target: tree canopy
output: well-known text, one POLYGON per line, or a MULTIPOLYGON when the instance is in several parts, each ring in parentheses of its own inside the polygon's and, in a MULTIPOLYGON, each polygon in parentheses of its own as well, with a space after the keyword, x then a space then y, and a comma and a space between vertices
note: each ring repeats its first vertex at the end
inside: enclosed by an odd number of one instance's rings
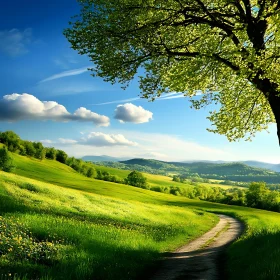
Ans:
POLYGON ((225 135, 231 141, 243 138, 250 139, 256 132, 267 128, 269 124, 276 121, 279 135, 280 127, 280 116, 279 61, 280 1, 276 0, 79 0, 81 7, 81 14, 76 16, 64 33, 74 49, 81 53, 89 56, 93 63, 91 71, 105 80, 113 83, 118 82, 127 86, 130 80, 139 73, 139 68, 144 69, 144 74, 139 76, 140 87, 143 97, 154 99, 163 93, 180 92, 192 98, 193 107, 197 108, 213 103, 220 105, 219 110, 211 111, 209 117, 213 125, 210 131, 225 135))

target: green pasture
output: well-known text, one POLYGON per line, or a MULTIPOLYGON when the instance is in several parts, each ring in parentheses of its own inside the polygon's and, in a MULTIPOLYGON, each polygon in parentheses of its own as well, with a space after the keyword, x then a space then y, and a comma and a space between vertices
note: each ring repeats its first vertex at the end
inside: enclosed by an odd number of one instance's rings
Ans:
MULTIPOLYGON (((162 257, 164 252, 172 250, 205 232, 217 223, 217 217, 211 213, 222 213, 234 216, 245 224, 245 234, 227 249, 228 260, 226 264, 229 279, 264 279, 279 279, 280 269, 280 214, 263 210, 205 202, 146 190, 124 185, 96 180, 87 178, 77 173, 67 166, 54 161, 46 160, 42 161, 14 155, 17 175, 0 172, 0 263, 1 279, 62 279, 66 275, 68 279, 137 279, 150 268, 162 257)), ((147 180, 152 182, 155 177, 160 181, 164 176, 151 175, 147 180)), ((107 170, 112 174, 113 170, 107 170)))

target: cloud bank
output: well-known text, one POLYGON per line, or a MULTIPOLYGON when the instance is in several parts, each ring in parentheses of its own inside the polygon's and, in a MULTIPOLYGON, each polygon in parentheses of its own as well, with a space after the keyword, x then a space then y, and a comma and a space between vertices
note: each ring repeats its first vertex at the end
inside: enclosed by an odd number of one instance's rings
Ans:
POLYGON ((0 51, 10 56, 17 56, 22 55, 28 52, 27 45, 31 43, 32 41, 32 29, 28 28, 22 31, 18 31, 20 30, 13 28, 15 29, 8 30, 4 30, 0 31, 0 51))
POLYGON ((80 145, 96 147, 104 147, 125 146, 135 146, 139 145, 135 142, 133 142, 124 137, 124 135, 120 134, 107 134, 100 132, 91 132, 86 136, 77 140, 70 139, 60 138, 56 141, 48 140, 49 139, 43 140, 41 140, 41 142, 47 145, 54 144, 63 145, 80 145))
POLYGON ((80 143, 78 144, 95 146, 101 147, 108 146, 135 146, 138 144, 135 142, 129 141, 129 140, 125 138, 122 134, 107 134, 99 132, 91 132, 91 133, 87 135, 87 137, 81 139, 80 143))
POLYGON ((124 123, 126 122, 137 123, 135 124, 150 122, 148 121, 152 120, 153 113, 147 110, 140 106, 136 106, 131 103, 127 103, 123 105, 118 105, 116 109, 115 110, 115 114, 114 118, 124 123))
POLYGON ((87 109, 83 107, 78 108, 73 114, 69 113, 66 108, 62 105, 54 101, 41 101, 34 96, 26 93, 20 94, 14 93, 10 95, 5 95, 0 101, 0 121, 9 121, 32 120, 41 120, 66 121, 92 122, 98 126, 109 126, 111 120, 106 116, 100 115, 87 109))

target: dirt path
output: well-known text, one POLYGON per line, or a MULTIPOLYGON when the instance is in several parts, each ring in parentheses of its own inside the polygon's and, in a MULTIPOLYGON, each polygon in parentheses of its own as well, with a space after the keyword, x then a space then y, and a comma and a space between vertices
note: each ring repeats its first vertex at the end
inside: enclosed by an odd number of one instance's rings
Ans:
POLYGON ((199 238, 180 248, 167 256, 159 270, 149 279, 154 280, 214 280, 221 279, 226 280, 220 274, 220 266, 223 261, 222 254, 226 246, 237 238, 242 232, 242 224, 237 220, 231 217, 224 215, 218 215, 220 219, 219 223, 211 230, 199 238))

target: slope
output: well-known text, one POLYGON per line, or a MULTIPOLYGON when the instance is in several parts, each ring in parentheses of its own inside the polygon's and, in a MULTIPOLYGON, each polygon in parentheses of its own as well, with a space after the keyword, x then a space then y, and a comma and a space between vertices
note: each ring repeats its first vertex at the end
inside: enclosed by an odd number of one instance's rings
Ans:
POLYGON ((66 166, 56 162, 34 160, 14 155, 18 168, 17 172, 26 177, 0 172, 0 224, 9 242, 1 243, 10 245, 2 248, 6 253, 0 257, 2 278, 11 273, 39 275, 41 279, 59 279, 60 275, 68 274, 68 279, 85 279, 94 277, 96 279, 136 279, 143 270, 159 259, 166 250, 171 250, 205 231, 217 222, 215 216, 207 212, 223 213, 237 217, 245 223, 246 231, 242 238, 229 247, 227 264, 229 279, 278 279, 280 268, 280 214, 272 212, 248 208, 211 203, 163 194, 112 183, 104 182, 86 178, 73 171, 66 166), (18 245, 23 239, 26 252, 18 251, 18 245), (20 261, 13 258, 22 253, 20 261), (45 182, 56 181, 56 186, 45 182))

